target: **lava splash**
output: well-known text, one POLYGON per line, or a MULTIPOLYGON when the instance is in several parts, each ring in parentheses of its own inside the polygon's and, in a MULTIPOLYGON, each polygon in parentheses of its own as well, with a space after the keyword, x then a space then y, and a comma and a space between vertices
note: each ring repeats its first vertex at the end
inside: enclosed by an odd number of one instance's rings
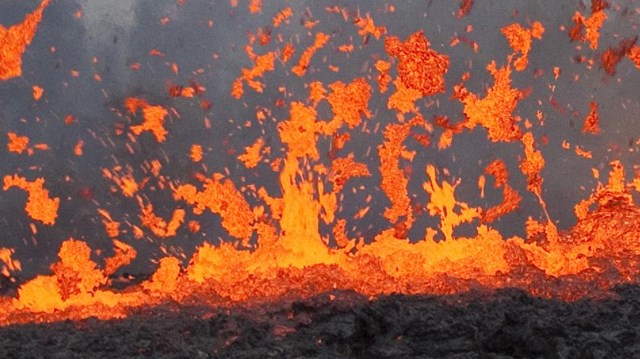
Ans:
MULTIPOLYGON (((48 11, 69 8, 45 0, 19 25, 0 27, 0 78, 8 88, 21 90, 20 80, 30 82, 24 99, 35 112, 26 127, 10 123, 6 154, 14 161, 3 167, 4 193, 21 206, 18 221, 32 243, 0 246, 0 272, 9 289, 4 290, 0 324, 96 317, 103 319, 126 317, 132 309, 174 301, 185 304, 266 301, 288 297, 309 297, 331 290, 352 290, 370 297, 391 294, 454 294, 477 289, 519 288, 537 296, 571 301, 588 296, 606 295, 614 285, 637 282, 640 271, 640 209, 635 202, 640 188, 640 172, 617 146, 606 146, 594 139, 615 131, 620 113, 599 105, 603 98, 562 105, 580 77, 595 73, 611 83, 617 66, 625 66, 625 76, 638 83, 638 39, 630 37, 605 50, 600 30, 610 14, 627 15, 631 10, 594 0, 589 17, 579 11, 565 20, 570 29, 515 14, 513 22, 482 31, 473 30, 478 10, 467 0, 457 9, 440 8, 464 34, 450 33, 447 42, 436 26, 417 26, 410 31, 398 27, 404 4, 389 4, 366 13, 346 7, 297 8, 252 1, 245 7, 234 0, 225 6, 231 19, 250 18, 260 26, 242 31, 247 43, 230 55, 214 49, 201 66, 158 42, 119 60, 90 53, 81 71, 71 66, 59 84, 40 83, 36 70, 23 71, 22 57, 40 25, 46 28, 48 11), (41 111, 65 105, 56 88, 100 88, 95 92, 106 122, 92 123, 90 113, 65 113, 53 126, 65 132, 66 139, 31 130, 50 125, 41 111), (550 183, 558 183, 558 152, 591 178, 568 186, 582 188, 582 197, 560 204, 550 183), (27 252, 56 237, 57 258, 29 280, 19 280, 27 252), (558 41, 559 34, 568 43, 566 52, 577 52, 569 64, 544 60, 544 41, 558 41), (152 260, 156 269, 150 275, 124 275, 141 262, 152 260), (115 84, 133 79, 150 83, 135 90, 115 84), (122 78, 111 78, 110 65, 128 74, 122 78), (55 164, 61 157, 69 170, 63 174, 55 164), (558 213, 574 222, 562 228, 558 213), (583 124, 574 132, 575 116, 583 124), (559 124, 566 117, 571 126, 559 124), (342 31, 330 31, 337 23, 342 31)), ((223 18, 200 19, 194 24, 187 23, 202 3, 166 0, 156 24, 159 32, 188 34, 204 32, 224 44, 223 18)), ((79 22, 93 14, 80 8, 67 15, 79 22)), ((622 103, 638 110, 638 98, 622 103)), ((59 53, 50 43, 49 55, 59 53)), ((629 153, 638 145, 632 138, 629 153)))

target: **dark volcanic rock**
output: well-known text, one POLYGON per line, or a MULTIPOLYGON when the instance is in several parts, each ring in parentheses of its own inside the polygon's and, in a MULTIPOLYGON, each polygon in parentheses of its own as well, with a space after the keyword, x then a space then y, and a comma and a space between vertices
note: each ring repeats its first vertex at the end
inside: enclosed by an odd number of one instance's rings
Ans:
POLYGON ((124 320, 102 321, 91 319, 75 322, 69 321, 47 324, 27 324, 0 328, 0 358, 330 358, 629 358, 640 357, 640 287, 625 286, 616 289, 617 296, 599 300, 583 300, 571 303, 535 298, 519 290, 506 289, 491 294, 476 292, 446 297, 392 295, 371 300, 351 292, 331 292, 308 299, 227 307, 181 306, 171 303, 155 308, 137 311, 124 320))

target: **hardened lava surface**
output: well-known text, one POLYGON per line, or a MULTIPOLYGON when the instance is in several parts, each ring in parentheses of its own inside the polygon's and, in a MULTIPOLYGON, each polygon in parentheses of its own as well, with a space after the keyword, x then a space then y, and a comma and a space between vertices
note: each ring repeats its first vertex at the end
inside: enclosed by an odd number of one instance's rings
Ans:
POLYGON ((43 324, 33 323, 0 327, 0 356, 4 358, 352 358, 632 358, 640 356, 640 285, 624 285, 599 298, 583 299, 573 302, 536 298, 522 290, 506 288, 493 292, 479 290, 448 296, 429 296, 385 295, 374 299, 349 291, 330 291, 305 299, 287 298, 274 302, 244 303, 232 306, 187 306, 166 302, 156 307, 136 310, 124 319, 103 321, 92 318, 43 324))

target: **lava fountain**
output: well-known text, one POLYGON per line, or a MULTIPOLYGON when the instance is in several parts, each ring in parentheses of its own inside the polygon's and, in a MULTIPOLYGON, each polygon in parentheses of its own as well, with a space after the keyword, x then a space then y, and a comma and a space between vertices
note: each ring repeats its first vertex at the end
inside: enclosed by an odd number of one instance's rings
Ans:
MULTIPOLYGON (((0 241, 0 265, 4 285, 0 325, 93 317, 103 319, 124 318, 134 309, 169 302, 213 305, 308 297, 332 290, 352 290, 372 298, 389 293, 448 295, 476 289, 520 288, 535 296, 572 301, 588 296, 603 296, 616 285, 637 282, 640 271, 640 211, 634 198, 640 191, 640 176, 631 159, 638 143, 631 139, 628 153, 607 142, 610 135, 623 136, 616 117, 630 114, 615 107, 607 89, 629 82, 637 85, 640 51, 636 36, 604 48, 614 35, 600 32, 610 16, 628 14, 637 31, 638 10, 594 0, 590 9, 579 8, 559 26, 523 9, 490 26, 477 21, 486 10, 470 1, 426 8, 427 20, 400 25, 416 5, 390 2, 368 9, 313 4, 312 8, 254 1, 218 4, 230 18, 202 11, 199 1, 163 1, 150 10, 140 1, 133 25, 108 39, 113 47, 74 58, 73 37, 48 37, 57 16, 88 32, 99 6, 43 0, 21 23, 0 28, 0 77, 3 89, 23 98, 0 115, 7 131, 2 193, 17 210, 3 213, 8 234, 17 221, 23 241, 0 241), (195 44, 135 40, 136 22, 195 44), (558 166, 576 169, 575 178, 565 178, 583 197, 557 198, 558 166), (30 57, 50 57, 61 69, 47 77, 30 57), (567 58, 549 58, 545 44, 555 41, 567 58), (585 100, 582 81, 604 87, 585 100), (96 117, 82 107, 87 98, 100 103, 96 117), (154 264, 150 275, 127 275, 148 265, 154 264), (28 253, 45 246, 49 260, 28 253), (20 275, 30 265, 36 268, 34 275, 20 275), (443 15, 444 29, 432 16, 443 15)), ((637 93, 616 106, 639 109, 637 93)))

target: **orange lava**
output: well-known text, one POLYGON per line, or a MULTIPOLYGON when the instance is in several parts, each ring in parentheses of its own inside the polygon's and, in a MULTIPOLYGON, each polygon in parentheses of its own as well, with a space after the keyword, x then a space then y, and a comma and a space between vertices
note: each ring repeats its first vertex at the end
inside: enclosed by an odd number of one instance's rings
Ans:
POLYGON ((21 271, 21 262, 17 260, 12 259, 12 254, 13 256, 14 250, 9 248, 0 247, 0 264, 3 264, 0 268, 0 274, 6 277, 10 277, 13 272, 17 272, 21 271))
POLYGON ((331 106, 335 115, 331 122, 336 123, 334 126, 340 127, 343 122, 347 124, 350 129, 354 128, 360 125, 361 121, 361 114, 368 118, 372 117, 368 108, 368 104, 371 93, 371 87, 365 79, 359 77, 349 84, 345 84, 340 81, 335 82, 330 85, 331 92, 327 98, 327 100, 331 106))
POLYGON ((387 103, 387 109, 394 109, 402 113, 417 112, 417 109, 414 102, 422 97, 421 93, 418 89, 414 89, 406 86, 399 76, 398 78, 394 79, 394 83, 396 90, 394 93, 389 96, 387 103))
POLYGON ((197 163, 202 161, 203 154, 203 150, 201 145, 193 144, 195 145, 192 145, 190 153, 190 157, 192 161, 197 163))
POLYGON ((640 45, 636 45, 631 48, 627 54, 629 58, 635 65, 639 70, 640 68, 640 45))
POLYGON ((391 67, 391 63, 382 60, 378 60, 375 64, 375 67, 379 74, 377 77, 378 83, 379 92, 383 94, 387 91, 389 82, 391 81, 391 76, 387 75, 391 67))
POLYGON ((532 38, 541 39, 544 32, 544 28, 540 22, 533 22, 531 29, 525 29, 519 24, 515 23, 507 26, 501 29, 502 32, 509 42, 510 47, 513 48, 514 54, 521 54, 514 62, 514 68, 518 71, 524 71, 528 65, 528 55, 531 49, 532 38))
POLYGON ((30 44, 35 34, 45 9, 49 4, 51 0, 42 0, 39 6, 31 13, 26 16, 22 23, 7 28, 0 24, 0 80, 6 80, 17 77, 22 76, 22 56, 26 49, 30 44))
POLYGON ((235 80, 233 84, 231 93, 234 98, 239 99, 244 93, 243 84, 243 80, 247 82, 248 86, 257 92, 262 93, 264 89, 263 83, 255 79, 261 77, 262 77, 265 72, 274 70, 275 52, 270 52, 264 55, 256 56, 254 60, 254 67, 250 69, 246 68, 242 68, 242 76, 235 80))
POLYGON ((378 151, 380 159, 380 171, 382 175, 381 188, 384 192, 391 202, 391 207, 387 207, 384 212, 384 217, 392 223, 396 223, 401 220, 405 228, 410 229, 414 220, 407 189, 408 179, 400 168, 400 157, 408 158, 412 156, 406 149, 403 143, 410 133, 412 127, 419 124, 423 119, 417 118, 410 122, 402 124, 391 124, 387 126, 384 132, 384 143, 378 146, 378 151))
POLYGON ((50 198, 48 190, 44 189, 45 179, 39 178, 31 182, 27 181, 25 178, 18 175, 4 176, 3 190, 7 190, 13 187, 17 187, 27 191, 28 196, 25 208, 26 212, 32 219, 37 220, 47 225, 54 225, 58 213, 57 213, 60 203, 60 198, 50 198))
POLYGON ((617 65, 625 56, 629 56, 633 59, 630 55, 639 37, 636 36, 632 38, 623 39, 617 47, 610 47, 602 53, 600 61, 601 65, 609 75, 615 75, 617 65))
POLYGON ((474 0, 461 0, 460 6, 459 7, 458 16, 459 18, 467 16, 470 12, 473 6, 474 0))
MULTIPOLYGON (((187 184, 178 186, 174 192, 174 197, 178 200, 182 200, 193 206, 193 212, 196 214, 202 214, 206 208, 214 213, 219 214, 222 218, 222 226, 228 231, 231 236, 244 240, 248 240, 253 232, 253 212, 242 195, 236 188, 232 181, 228 180, 222 180, 222 176, 217 175, 212 178, 203 178, 204 190, 199 192, 195 185, 187 184)), ((181 220, 182 216, 177 217, 181 220)))
POLYGON ((576 146, 575 148, 575 152, 577 155, 587 159, 591 159, 593 157, 591 151, 588 151, 583 149, 579 146, 576 146))
POLYGON ((120 233, 120 223, 112 219, 111 215, 107 211, 102 209, 98 209, 98 213, 103 217, 103 223, 105 227, 105 231, 107 235, 111 238, 117 238, 120 233))
POLYGON ((33 96, 36 101, 39 101, 41 98, 44 92, 43 88, 39 86, 35 85, 33 87, 33 96))
POLYGON ((84 152, 83 149, 84 141, 80 140, 79 139, 76 143, 76 144, 74 147, 74 154, 77 156, 82 156, 84 152))
POLYGON ((482 214, 482 221, 485 222, 490 223, 502 216, 517 209, 519 206, 522 199, 518 192, 510 186, 508 182, 509 178, 509 174, 504 162, 500 160, 495 160, 485 168, 485 173, 495 177, 494 188, 502 188, 503 192, 503 200, 500 204, 485 210, 482 214))
POLYGON ((383 26, 375 26, 373 19, 372 19, 368 13, 365 18, 358 17, 354 20, 354 24, 359 28, 359 34, 365 38, 369 35, 375 36, 375 39, 380 39, 380 37, 386 33, 386 28, 383 26))
POLYGON ((293 17, 293 11, 291 7, 286 7, 279 12, 275 15, 272 21, 272 23, 275 28, 279 27, 282 23, 288 21, 288 20, 292 15, 293 17))
MULTIPOLYGON (((63 243, 59 253, 60 260, 52 266, 53 275, 41 275, 20 286, 17 297, 0 316, 2 324, 19 321, 13 314, 25 311, 51 313, 48 320, 94 316, 105 319, 123 317, 129 308, 153 305, 166 298, 181 302, 198 293, 203 286, 232 301, 282 296, 293 291, 310 294, 337 288, 350 288, 369 295, 397 292, 410 294, 425 293, 453 293, 477 284, 495 288, 507 285, 526 287, 536 295, 561 297, 568 300, 578 299, 586 288, 548 288, 544 283, 550 278, 579 278, 589 266, 589 261, 604 258, 624 258, 629 252, 640 253, 640 239, 637 235, 640 211, 634 204, 624 179, 624 169, 617 163, 612 163, 612 170, 607 185, 601 185, 591 197, 575 208, 580 221, 573 230, 542 246, 516 237, 506 240, 496 231, 484 225, 479 225, 477 235, 472 238, 458 238, 437 242, 433 241, 434 230, 428 229, 424 240, 414 243, 396 239, 393 229, 381 232, 370 245, 359 244, 342 234, 336 236, 341 245, 335 250, 327 249, 321 256, 324 264, 314 264, 318 257, 299 257, 296 265, 284 260, 288 249, 280 238, 269 237, 267 227, 262 227, 261 245, 252 252, 239 251, 229 244, 214 247, 206 242, 197 250, 186 269, 181 270, 181 260, 169 256, 160 260, 158 271, 148 280, 124 292, 111 291, 103 286, 108 283, 107 275, 132 259, 135 254, 130 247, 114 240, 115 255, 105 260, 104 270, 89 258, 90 248, 83 242, 71 239, 63 243), (68 308, 88 308, 80 311, 54 313, 68 308), (444 278, 459 278, 458 281, 449 282, 444 278)), ((477 217, 477 210, 462 206, 462 212, 448 212, 457 201, 453 198, 453 187, 444 181, 439 185, 433 166, 428 166, 426 190, 438 193, 428 206, 452 226, 461 220, 477 217)), ((611 261, 626 279, 639 274, 637 266, 626 266, 623 261, 611 261)), ((548 236, 548 227, 529 220, 527 228, 532 235, 548 236)), ((339 234, 345 223, 339 221, 333 232, 339 234)), ((312 243, 298 238, 308 245, 312 243)))
POLYGON ((281 60, 285 63, 287 63, 295 53, 295 49, 291 43, 287 43, 283 48, 280 56, 281 60))
POLYGON ((238 160, 239 160, 248 168, 255 168, 261 160, 263 152, 268 150, 264 148, 264 142, 263 138, 258 138, 254 144, 245 148, 245 153, 238 156, 238 160))
POLYGON ((262 11, 262 7, 263 5, 262 0, 250 0, 249 3, 249 12, 252 14, 256 14, 261 12, 262 11))
POLYGON ((114 239, 113 242, 115 252, 113 256, 105 259, 104 270, 105 275, 109 276, 116 272, 119 268, 127 265, 133 261, 137 255, 136 250, 131 246, 121 241, 114 239))
MULTIPOLYGON (((635 282, 640 274, 640 209, 633 200, 640 188, 640 175, 628 182, 621 162, 611 161, 607 180, 574 207, 577 223, 570 231, 558 231, 543 199, 545 158, 540 147, 551 142, 538 130, 544 126, 545 114, 538 109, 535 120, 521 119, 515 109, 530 91, 513 88, 511 75, 525 76, 533 39, 541 39, 545 28, 535 20, 529 29, 514 23, 501 29, 512 51, 502 66, 490 59, 485 69, 494 79, 476 94, 466 85, 473 67, 462 75, 462 83, 446 88, 450 57, 438 51, 421 31, 413 33, 404 41, 387 33, 387 27, 375 25, 370 15, 356 17, 337 5, 326 10, 354 23, 365 44, 359 47, 345 42, 326 46, 336 35, 313 31, 317 23, 307 13, 297 26, 290 6, 281 10, 255 33, 250 33, 244 50, 251 64, 232 83, 230 97, 241 99, 245 84, 260 95, 265 89, 264 74, 276 70, 276 58, 283 73, 294 73, 285 81, 299 81, 308 71, 317 52, 324 47, 349 60, 371 40, 387 52, 370 57, 361 72, 343 73, 323 59, 314 79, 299 87, 276 83, 274 99, 263 95, 236 128, 259 127, 261 134, 242 137, 244 152, 235 154, 240 144, 224 138, 224 149, 235 163, 217 172, 208 169, 202 146, 213 157, 216 145, 192 143, 179 148, 192 177, 170 179, 158 158, 144 158, 141 179, 130 163, 101 167, 100 171, 109 184, 110 196, 137 204, 139 212, 121 217, 98 206, 94 213, 113 249, 106 259, 79 239, 65 239, 49 271, 21 284, 14 298, 1 298, 0 324, 95 317, 104 319, 125 317, 133 309, 165 302, 210 304, 314 295, 329 290, 353 290, 373 297, 382 294, 451 294, 478 288, 518 287, 534 295, 573 301, 621 283, 635 282), (515 157, 482 159, 483 173, 466 179, 438 164, 456 140, 479 127, 491 146, 512 146, 515 157), (163 257, 155 261, 157 269, 148 279, 121 290, 115 287, 116 274, 138 256, 129 239, 160 240, 163 257), (491 225, 520 209, 523 198, 516 189, 525 186, 538 200, 545 218, 529 217, 525 224, 526 238, 506 238, 491 225), (184 234, 207 234, 213 217, 220 220, 223 240, 217 245, 204 241, 190 258, 166 245, 184 234), (290 25, 303 27, 314 43, 305 49, 295 65, 287 64, 295 53, 292 41, 267 27, 283 29, 290 25), (377 207, 384 206, 382 230, 372 233, 358 232, 357 223, 377 207), (442 98, 452 97, 458 113, 445 116, 438 112, 442 98), (148 190, 171 195, 175 202, 152 203, 148 190), (250 175, 235 177, 233 167, 257 177, 274 176, 270 181, 252 183, 250 175), (415 236, 420 219, 431 218, 436 224, 415 236), (353 211, 344 210, 350 194, 364 193, 363 203, 348 203, 353 211), (379 181, 379 187, 367 188, 358 182, 365 178, 379 181), (260 45, 277 47, 275 51, 257 54, 260 45), (481 202, 465 189, 471 179, 471 192, 478 190, 481 202), (371 195, 377 190, 383 191, 381 204, 371 195), (520 169, 510 180, 509 165, 520 169), (356 142, 359 134, 370 136, 364 142, 356 142), (322 81, 326 74, 342 80, 322 81), (379 102, 388 109, 372 107, 379 102)), ((176 110, 132 96, 123 102, 131 119, 142 113, 143 123, 130 126, 130 134, 122 123, 115 133, 130 141, 125 148, 134 156, 133 144, 143 132, 151 132, 160 148, 170 150, 165 118, 176 110)), ((32 219, 54 226, 61 199, 50 198, 43 178, 30 182, 18 174, 4 177, 4 190, 17 187, 29 192, 25 210, 32 219)), ((597 48, 600 27, 606 18, 603 2, 594 0, 589 19, 577 12, 570 36, 597 48)), ((205 88, 193 82, 189 87, 168 84, 170 100, 193 101, 198 112, 205 88)), ((5 49, 25 51, 48 0, 23 23, 21 45, 5 49)), ((8 278, 22 269, 13 249, 1 247, 0 274, 8 278)), ((582 132, 597 135, 600 131, 597 102, 592 102, 582 132)), ((29 138, 9 132, 8 152, 30 153, 29 138)), ((6 56, 3 47, 0 76, 19 77, 20 61, 6 56)), ((634 61, 640 57, 636 46, 628 43, 609 62, 628 55, 634 61)), ((587 159, 597 155, 565 140, 561 147, 587 159)), ((474 1, 462 0, 457 17, 468 16, 474 1)), ((262 13, 262 0, 249 1, 249 13, 262 13)), ((168 60, 165 64, 179 77, 178 65, 168 60)), ((82 140, 78 140, 73 152, 82 156, 82 140)), ((215 128, 216 123, 205 117, 205 129, 215 128)), ((11 31, 0 27, 3 42, 11 31)), ((553 75, 557 81, 561 69, 553 66, 553 75)), ((593 168, 594 177, 600 182, 599 168, 593 168)), ((149 56, 166 56, 156 49, 149 56)))
POLYGON ((329 180, 333 183, 334 189, 333 191, 337 193, 341 191, 345 183, 351 178, 355 177, 370 176, 370 174, 367 164, 356 162, 350 157, 343 158, 337 158, 333 160, 331 164, 329 180))
POLYGON ((316 34, 314 43, 303 52, 299 60, 297 65, 292 68, 292 72, 298 76, 304 76, 311 62, 313 55, 327 43, 330 38, 330 36, 320 32, 316 34))
POLYGON ((591 134, 596 135, 600 133, 599 121, 598 110, 598 104, 595 102, 590 102, 590 112, 586 117, 584 121, 582 132, 591 134))
POLYGON ((445 240, 454 240, 453 234, 454 228, 463 223, 471 222, 476 218, 480 217, 480 211, 476 208, 469 207, 467 203, 456 200, 455 195, 455 188, 460 182, 453 184, 443 181, 441 186, 437 181, 436 170, 433 165, 428 165, 426 171, 428 182, 422 186, 430 196, 430 201, 427 205, 427 209, 432 216, 436 215, 440 217, 440 229, 442 232, 445 240))
POLYGON ((39 143, 35 144, 31 147, 29 147, 30 139, 26 136, 20 136, 12 132, 7 132, 9 142, 7 144, 8 151, 14 153, 21 154, 26 151, 26 153, 30 156, 34 154, 35 150, 40 150, 44 151, 49 150, 49 146, 47 144, 39 143))
POLYGON ((13 152, 19 154, 21 154, 28 149, 29 139, 27 136, 20 136, 12 132, 8 132, 8 137, 9 141, 7 145, 9 152, 13 152))
POLYGON ((169 222, 166 221, 162 218, 155 215, 153 211, 153 205, 151 204, 144 205, 142 200, 139 198, 139 203, 141 208, 141 212, 140 218, 142 225, 146 227, 156 236, 162 238, 172 237, 176 235, 178 229, 183 223, 186 212, 182 209, 175 209, 169 222))
POLYGON ((543 180, 541 174, 541 172, 544 167, 545 162, 540 151, 535 149, 534 142, 534 138, 532 132, 526 132, 523 137, 522 140, 525 156, 521 162, 520 168, 527 177, 527 189, 540 197, 542 193, 542 184, 543 180))
POLYGON ((432 95, 441 92, 445 90, 444 76, 448 69, 449 63, 449 57, 429 48, 430 44, 423 32, 416 32, 408 37, 406 41, 402 43, 396 36, 387 36, 385 39, 385 49, 388 54, 399 59, 398 70, 399 77, 404 85, 408 88, 419 91, 422 96, 432 95))
POLYGON ((140 187, 133 175, 130 173, 132 172, 131 168, 127 168, 127 172, 125 174, 121 166, 117 166, 111 171, 105 168, 101 171, 104 177, 113 181, 120 189, 124 196, 129 197, 133 197, 140 188, 140 187))
POLYGON ((570 38, 575 41, 589 42, 590 48, 594 50, 598 48, 598 44, 600 36, 600 30, 607 17, 606 13, 604 11, 604 1, 598 0, 592 0, 592 7, 590 16, 586 17, 576 10, 573 18, 574 26, 569 31, 570 38))
POLYGON ((148 131, 152 133, 158 142, 164 142, 168 133, 164 126, 164 120, 168 112, 164 107, 158 105, 154 106, 148 104, 145 99, 133 98, 127 98, 125 101, 125 106, 131 114, 135 114, 140 108, 142 111, 144 122, 140 125, 131 126, 131 130, 136 136, 140 135, 143 131, 148 131))
POLYGON ((481 99, 478 95, 471 93, 462 85, 456 86, 456 96, 464 105, 464 113, 467 118, 464 124, 465 127, 472 130, 478 125, 483 126, 488 132, 488 138, 493 142, 509 142, 520 139, 522 136, 521 128, 517 125, 521 118, 512 114, 518 102, 523 96, 521 91, 511 87, 511 74, 510 65, 500 68, 496 68, 496 64, 493 60, 486 68, 494 78, 494 85, 488 89, 486 96, 481 99))

